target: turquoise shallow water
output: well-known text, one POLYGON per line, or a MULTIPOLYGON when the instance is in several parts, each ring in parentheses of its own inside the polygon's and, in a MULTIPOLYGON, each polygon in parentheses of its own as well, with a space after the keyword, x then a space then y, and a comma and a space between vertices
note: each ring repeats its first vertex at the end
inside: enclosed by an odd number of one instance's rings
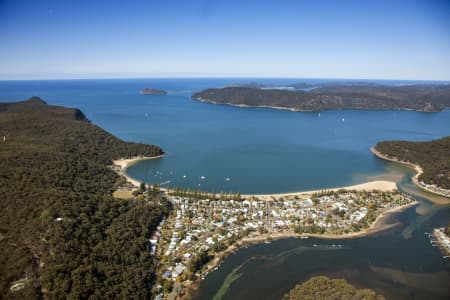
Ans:
MULTIPOLYGON (((430 140, 450 134, 450 110, 437 113, 424 113, 409 111, 327 111, 320 114, 249 108, 245 109, 227 106, 202 103, 189 99, 192 93, 204 88, 221 86, 244 81, 240 79, 129 79, 122 80, 23 81, 0 81, 0 101, 22 100, 36 94, 51 104, 81 108, 92 122, 125 140, 152 143, 160 146, 168 153, 163 159, 140 162, 129 168, 128 173, 137 179, 149 182, 164 182, 170 180, 172 185, 219 191, 238 191, 242 193, 264 193, 296 191, 347 185, 374 179, 393 179, 399 182, 401 189, 412 194, 420 201, 420 205, 391 217, 390 221, 400 224, 392 230, 369 237, 337 242, 287 239, 244 249, 226 259, 220 269, 206 278, 196 295, 198 299, 270 299, 277 299, 296 284, 312 275, 321 274, 346 278, 357 286, 373 288, 392 299, 450 299, 448 264, 424 236, 424 232, 450 222, 450 206, 433 204, 411 182, 412 170, 376 159, 368 149, 378 141, 395 139, 410 140, 430 140), (144 87, 162 88, 170 92, 165 96, 140 95, 138 91, 144 87), (334 243, 344 244, 346 248, 338 251, 329 246, 334 243), (322 245, 316 249, 310 248, 313 243, 322 245)), ((277 80, 282 83, 297 80, 277 80)))

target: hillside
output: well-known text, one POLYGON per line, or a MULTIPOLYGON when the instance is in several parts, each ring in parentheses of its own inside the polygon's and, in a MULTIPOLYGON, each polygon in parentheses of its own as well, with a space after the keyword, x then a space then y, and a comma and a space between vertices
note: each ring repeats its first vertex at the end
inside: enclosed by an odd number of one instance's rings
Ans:
POLYGON ((412 163, 418 165, 423 169, 423 173, 419 177, 419 181, 423 181, 427 184, 436 185, 439 187, 446 189, 450 189, 450 136, 444 138, 428 142, 391 141, 385 141, 377 143, 375 147, 375 150, 388 157, 393 159, 412 163))
MULTIPOLYGON (((193 99, 220 104, 241 105, 255 107, 273 107, 304 111, 315 111, 343 109, 386 110, 394 109, 411 110, 430 112, 440 111, 450 107, 450 85, 419 85, 389 86, 370 84, 326 84, 308 91, 298 90, 273 89, 239 86, 208 89, 191 95, 193 99)), ((289 87, 298 87, 298 83, 289 87)))
POLYGON ((0 104, 0 208, 0 241, 1 245, 0 266, 0 299, 67 298, 117 299, 136 298, 148 298, 154 263, 149 255, 148 237, 169 209, 169 204, 163 199, 153 199, 148 204, 135 200, 125 201, 112 198, 112 192, 122 179, 110 168, 113 159, 138 155, 155 156, 163 153, 159 147, 122 141, 89 122, 80 110, 48 105, 36 96, 27 101, 0 104), (11 285, 18 289, 12 292, 11 285))

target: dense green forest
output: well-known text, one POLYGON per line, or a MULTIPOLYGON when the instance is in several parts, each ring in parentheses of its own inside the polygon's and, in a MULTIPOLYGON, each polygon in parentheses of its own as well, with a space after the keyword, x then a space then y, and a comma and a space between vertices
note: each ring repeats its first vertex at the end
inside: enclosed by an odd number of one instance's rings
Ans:
POLYGON ((414 163, 422 167, 424 172, 418 179, 428 184, 435 184, 446 189, 450 189, 450 136, 436 140, 427 142, 392 141, 384 141, 376 144, 375 149, 381 153, 391 158, 395 158, 400 160, 414 163))
POLYGON ((333 279, 323 276, 312 277, 312 278, 305 282, 296 286, 282 298, 285 300, 356 300, 379 300, 384 299, 384 297, 376 294, 373 290, 367 289, 357 289, 353 286, 349 284, 343 279, 333 279))
POLYGON ((26 101, 14 103, 0 103, 0 244, 0 299, 31 299, 35 298, 62 299, 113 299, 149 298, 154 263, 149 254, 150 247, 148 239, 163 217, 169 212, 170 204, 160 196, 154 196, 147 202, 135 200, 124 201, 112 198, 112 192, 122 180, 110 167, 113 159, 138 155, 155 156, 164 153, 156 146, 124 142, 89 122, 80 110, 48 105, 36 96, 26 101))
MULTIPOLYGON (((268 87, 261 88, 257 85, 249 86, 237 86, 207 89, 194 94, 191 98, 209 102, 236 105, 282 107, 302 111, 316 111, 338 109, 365 109, 374 110, 407 109, 430 112, 437 111, 450 107, 450 85, 445 84, 439 85, 416 85, 388 86, 384 85, 348 83, 350 84, 329 84, 319 85, 309 91, 276 89, 268 87)), ((301 84, 289 86, 296 89, 301 84)))

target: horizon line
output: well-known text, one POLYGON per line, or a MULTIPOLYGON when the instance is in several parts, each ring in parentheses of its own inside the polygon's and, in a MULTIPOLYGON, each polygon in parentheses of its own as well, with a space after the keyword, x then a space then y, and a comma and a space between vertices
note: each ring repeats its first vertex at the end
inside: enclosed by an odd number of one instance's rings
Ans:
POLYGON ((40 78, 36 77, 26 78, 4 79, 0 78, 0 81, 53 81, 86 80, 122 80, 126 79, 130 80, 137 79, 282 79, 309 80, 313 79, 322 80, 337 80, 356 81, 360 80, 365 81, 390 81, 431 82, 441 82, 450 83, 450 79, 403 79, 381 78, 369 78, 347 77, 306 77, 302 76, 298 77, 294 76, 253 76, 239 75, 235 76, 229 75, 194 75, 192 76, 140 76, 118 77, 114 76, 108 77, 74 77, 60 78, 56 77, 40 78))

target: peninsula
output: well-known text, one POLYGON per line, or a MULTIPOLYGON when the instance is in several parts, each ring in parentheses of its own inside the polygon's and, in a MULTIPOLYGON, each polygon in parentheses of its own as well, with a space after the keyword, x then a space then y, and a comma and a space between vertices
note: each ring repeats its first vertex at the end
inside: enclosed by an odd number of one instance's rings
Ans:
MULTIPOLYGON (((366 186, 385 186, 385 190, 362 189, 363 185, 355 186, 360 189, 345 188, 280 195, 252 195, 242 196, 238 194, 218 194, 184 189, 166 189, 165 193, 173 204, 173 210, 157 230, 151 239, 152 251, 159 262, 154 293, 159 295, 159 299, 176 297, 187 293, 190 288, 195 286, 218 267, 227 255, 248 244, 268 242, 274 239, 293 237, 305 239, 312 237, 335 239, 353 238, 370 234, 395 226, 395 224, 384 224, 383 219, 388 213, 404 209, 418 203, 409 196, 392 189, 393 185, 382 182, 375 182, 366 186)), ((150 188, 143 193, 153 193, 155 188, 150 188)), ((344 247, 337 243, 333 247, 344 247)), ((315 244, 310 247, 319 247, 315 244)))
POLYGON ((164 90, 152 88, 145 88, 140 91, 140 94, 149 95, 164 95, 168 93, 164 90))
POLYGON ((223 104, 245 107, 266 107, 296 111, 316 111, 346 109, 371 110, 413 110, 427 112, 436 112, 450 107, 450 85, 446 84, 409 85, 393 86, 355 83, 343 84, 324 84, 311 87, 301 83, 290 85, 286 87, 260 86, 254 84, 250 86, 236 86, 208 89, 192 94, 193 99, 210 103, 223 104))
POLYGON ((385 141, 377 143, 371 150, 377 156, 383 159, 409 165, 415 169, 417 173, 413 178, 414 183, 419 187, 427 191, 446 197, 450 197, 450 136, 432 141, 426 142, 394 141, 385 141))

